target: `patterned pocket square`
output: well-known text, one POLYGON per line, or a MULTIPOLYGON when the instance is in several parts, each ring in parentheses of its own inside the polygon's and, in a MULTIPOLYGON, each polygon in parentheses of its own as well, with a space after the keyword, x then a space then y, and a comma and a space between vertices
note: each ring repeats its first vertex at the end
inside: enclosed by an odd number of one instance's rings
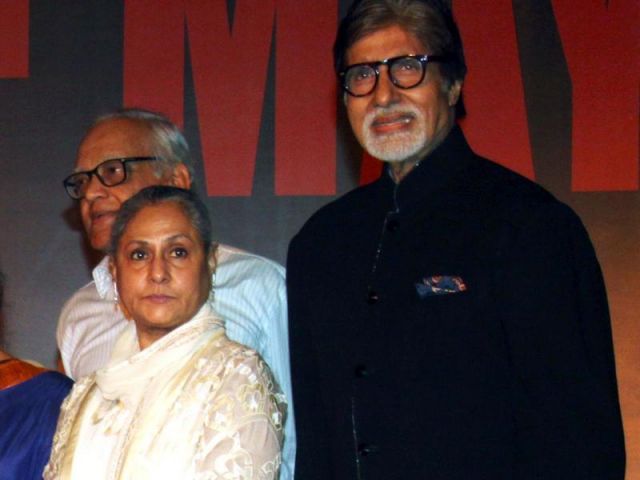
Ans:
POLYGON ((424 277, 421 282, 415 283, 416 290, 420 298, 424 298, 430 296, 452 294, 462 292, 467 290, 466 285, 461 277, 457 276, 441 275, 433 275, 435 276, 424 277))

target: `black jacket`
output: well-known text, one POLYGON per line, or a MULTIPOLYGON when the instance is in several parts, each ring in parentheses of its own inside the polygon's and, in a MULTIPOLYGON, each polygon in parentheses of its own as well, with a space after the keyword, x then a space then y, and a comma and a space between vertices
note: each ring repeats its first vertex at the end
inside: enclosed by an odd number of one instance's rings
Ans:
POLYGON ((355 190, 318 211, 291 242, 287 267, 292 376, 298 440, 296 479, 492 479, 622 479, 624 475, 624 446, 618 400, 608 307, 600 269, 586 231, 574 212, 534 183, 494 163, 474 155, 459 128, 455 127, 446 140, 397 186, 385 171, 378 181, 355 190), (429 295, 430 280, 453 279, 462 285, 457 293, 429 295))

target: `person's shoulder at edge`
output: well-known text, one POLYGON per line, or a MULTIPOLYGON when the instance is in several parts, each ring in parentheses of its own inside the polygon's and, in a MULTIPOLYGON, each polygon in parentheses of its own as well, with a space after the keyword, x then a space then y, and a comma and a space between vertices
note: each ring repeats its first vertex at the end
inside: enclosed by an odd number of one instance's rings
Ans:
POLYGON ((93 279, 74 292, 64 304, 59 315, 56 330, 56 343, 60 353, 59 364, 59 369, 72 377, 76 378, 71 364, 79 346, 86 334, 90 332, 96 336, 100 332, 106 332, 122 321, 121 316, 111 315, 112 304, 112 284, 105 257, 92 271, 93 279), (99 288, 103 290, 102 295, 99 288))
POLYGON ((76 322, 76 310, 79 304, 84 304, 100 300, 95 281, 92 280, 77 290, 67 299, 62 308, 60 314, 57 327, 57 337, 58 343, 60 346, 61 336, 64 331, 71 326, 71 324, 76 322))
POLYGON ((45 389, 48 391, 58 391, 62 395, 60 399, 61 400, 65 397, 75 382, 69 377, 59 372, 51 370, 47 370, 36 377, 40 383, 39 388, 45 389))
POLYGON ((63 323, 73 315, 78 305, 85 305, 94 302, 101 302, 108 294, 112 287, 112 283, 110 273, 108 269, 108 261, 106 256, 96 265, 92 271, 92 280, 74 292, 68 300, 64 304, 61 310, 58 326, 59 329, 64 327, 63 323), (101 286, 98 285, 97 281, 101 281, 101 286), (101 294, 100 287, 103 291, 101 294))
POLYGON ((39 411, 43 413, 49 412, 57 417, 60 405, 66 397, 74 385, 74 381, 70 378, 62 373, 51 370, 44 370, 31 378, 7 389, 10 395, 17 395, 13 398, 19 399, 20 409, 29 409, 33 415, 40 415, 39 411))
MULTIPOLYGON (((215 302, 214 306, 224 317, 229 329, 232 323, 249 321, 257 326, 264 333, 270 330, 274 321, 276 325, 286 322, 286 306, 285 287, 286 275, 285 268, 277 263, 264 257, 219 243, 216 254, 217 264, 214 282, 215 302)), ((264 353, 258 343, 251 346, 264 353)))
MULTIPOLYGON (((501 217, 505 221, 517 226, 522 226, 529 223, 533 218, 540 218, 548 215, 562 217, 577 217, 573 209, 555 197, 552 193, 536 182, 491 160, 477 156, 478 161, 468 173, 472 183, 481 193, 477 195, 485 199, 492 215, 501 217)), ((478 203, 483 206, 483 201, 478 203)))
POLYGON ((218 268, 222 266, 229 267, 234 267, 239 270, 249 273, 255 270, 260 270, 262 273, 284 278, 285 274, 285 268, 275 261, 267 258, 238 248, 223 244, 217 244, 216 255, 218 262, 218 268))

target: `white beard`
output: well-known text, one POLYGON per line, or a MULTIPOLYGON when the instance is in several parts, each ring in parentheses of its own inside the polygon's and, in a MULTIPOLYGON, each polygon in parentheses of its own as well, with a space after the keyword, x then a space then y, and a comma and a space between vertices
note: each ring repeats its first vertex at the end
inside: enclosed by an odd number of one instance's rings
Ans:
POLYGON ((408 105, 379 108, 367 114, 363 121, 363 145, 370 155, 385 162, 402 162, 416 155, 423 149, 427 142, 426 123, 423 115, 414 105, 408 105), (409 117, 413 117, 411 130, 394 132, 383 134, 376 134, 371 130, 371 125, 379 116, 405 114, 409 117))

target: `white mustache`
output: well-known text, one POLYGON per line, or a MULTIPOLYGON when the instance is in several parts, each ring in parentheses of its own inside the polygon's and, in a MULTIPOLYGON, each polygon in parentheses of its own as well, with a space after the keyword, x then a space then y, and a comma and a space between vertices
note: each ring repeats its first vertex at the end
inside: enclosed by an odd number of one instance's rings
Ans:
POLYGON ((412 118, 417 118, 420 114, 417 108, 411 105, 406 105, 402 106, 384 107, 379 107, 365 115, 364 124, 365 129, 370 128, 372 124, 385 117, 392 116, 407 117, 406 122, 407 122, 412 118))

